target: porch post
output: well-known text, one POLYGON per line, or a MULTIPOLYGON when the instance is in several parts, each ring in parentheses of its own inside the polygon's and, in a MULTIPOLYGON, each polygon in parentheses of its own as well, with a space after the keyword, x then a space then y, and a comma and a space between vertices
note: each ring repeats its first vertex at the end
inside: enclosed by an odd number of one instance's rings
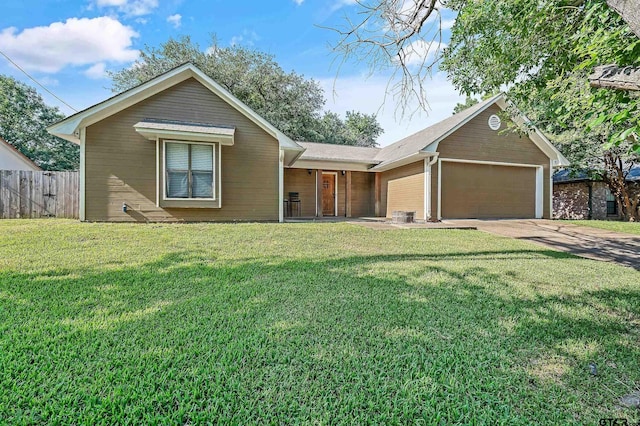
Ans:
POLYGON ((316 172, 316 217, 323 217, 322 198, 323 191, 322 180, 322 170, 318 169, 316 172))
POLYGON ((381 177, 379 172, 378 172, 376 173, 375 174, 375 187, 374 191, 375 195, 375 216, 380 218, 381 214, 381 177))
POLYGON ((346 213, 346 217, 352 217, 352 190, 351 186, 352 178, 351 171, 346 171, 346 192, 345 190, 346 198, 346 208, 345 206, 346 213))

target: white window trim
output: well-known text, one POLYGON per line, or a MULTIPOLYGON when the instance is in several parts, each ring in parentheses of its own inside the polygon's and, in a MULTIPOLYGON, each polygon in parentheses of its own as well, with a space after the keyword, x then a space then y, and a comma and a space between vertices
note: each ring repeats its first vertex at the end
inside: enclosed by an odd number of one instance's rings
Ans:
POLYGON ((220 163, 220 156, 221 155, 216 155, 216 145, 218 145, 218 154, 220 150, 220 144, 175 140, 163 140, 162 177, 163 175, 162 181, 163 183, 161 191, 163 201, 219 201, 219 198, 216 198, 217 192, 218 180, 216 176, 219 171, 215 169, 220 163), (166 147, 167 143, 175 143, 191 145, 204 145, 212 147, 212 163, 213 171, 212 184, 213 198, 173 198, 167 197, 166 168, 166 147), (216 164, 216 156, 218 160, 218 164, 216 164))
POLYGON ((442 162, 463 163, 487 165, 492 165, 512 167, 521 167, 536 168, 535 208, 535 218, 539 219, 543 218, 544 212, 544 208, 543 195, 544 191, 543 174, 544 173, 542 165, 519 163, 498 162, 490 161, 471 160, 442 158, 438 158, 438 172, 437 199, 438 203, 437 210, 437 216, 438 220, 442 220, 442 162))

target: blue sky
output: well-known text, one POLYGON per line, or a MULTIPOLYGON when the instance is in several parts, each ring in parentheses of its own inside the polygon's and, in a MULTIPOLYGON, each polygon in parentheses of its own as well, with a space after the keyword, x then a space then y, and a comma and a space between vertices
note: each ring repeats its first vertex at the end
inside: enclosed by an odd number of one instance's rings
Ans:
MULTIPOLYGON (((385 131, 379 142, 385 145, 449 116, 456 103, 462 99, 441 73, 436 73, 429 84, 428 99, 432 111, 404 117, 397 113, 394 101, 384 96, 389 76, 381 73, 370 75, 366 66, 352 61, 341 68, 338 74, 329 45, 337 40, 334 33, 319 26, 335 27, 344 23, 345 16, 354 17, 357 10, 354 0, 274 0, 270 1, 220 0, 199 1, 171 0, 4 0, 0 23, 0 49, 44 85, 76 109, 83 109, 112 95, 104 70, 118 70, 131 65, 144 45, 156 46, 170 38, 188 34, 204 48, 208 46, 213 33, 222 45, 237 43, 271 53, 285 70, 294 70, 318 81, 324 89, 327 100, 326 109, 343 114, 349 109, 376 114, 385 131)), ((0 73, 9 75, 34 86, 26 76, 0 56, 0 73)), ((74 112, 37 87, 49 104, 59 106, 64 113, 74 112)), ((453 16, 445 10, 442 18, 450 22, 453 16)), ((448 36, 448 28, 443 33, 445 43, 448 36)))

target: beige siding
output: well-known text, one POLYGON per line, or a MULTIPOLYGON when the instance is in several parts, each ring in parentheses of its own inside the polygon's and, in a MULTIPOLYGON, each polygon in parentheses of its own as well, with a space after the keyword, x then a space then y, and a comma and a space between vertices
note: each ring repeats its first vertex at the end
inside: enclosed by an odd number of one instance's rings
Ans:
POLYGON ((464 218, 535 218, 535 197, 536 169, 531 167, 517 167, 443 162, 442 167, 442 217, 447 219, 464 218))
POLYGON ((352 217, 369 217, 374 216, 375 199, 374 190, 374 182, 375 174, 366 172, 351 172, 352 186, 352 217))
POLYGON ((381 212, 385 212, 386 217, 390 218, 394 210, 416 211, 416 218, 424 218, 424 161, 419 161, 414 163, 381 173, 381 212))
MULTIPOLYGON (((441 158, 464 159, 471 160, 543 165, 543 218, 551 218, 550 187, 550 160, 527 136, 511 132, 502 133, 505 129, 504 122, 498 132, 490 129, 487 123, 490 115, 497 114, 501 111, 498 106, 493 105, 441 142, 438 148, 441 158)), ((435 216, 437 210, 438 178, 437 162, 432 168, 432 183, 431 187, 432 215, 435 216)))
POLYGON ((193 221, 278 220, 278 141, 192 78, 167 90, 88 127, 86 137, 86 219, 98 221, 173 221, 178 220, 193 221), (222 146, 221 194, 223 206, 219 209, 199 208, 156 208, 156 144, 140 136, 131 126, 145 118, 176 120, 236 126, 235 146, 222 146), (127 213, 122 212, 123 201, 130 207, 127 213))
POLYGON ((285 169, 284 174, 284 195, 285 199, 288 199, 288 192, 299 192, 301 215, 303 217, 311 217, 315 216, 316 208, 316 171, 312 169, 310 175, 306 169, 285 169))
MULTIPOLYGON (((316 212, 316 170, 311 170, 311 174, 305 169, 295 169, 285 169, 284 182, 285 200, 290 192, 298 192, 301 200, 301 217, 314 217, 316 212)), ((373 173, 361 172, 352 172, 352 217, 372 216, 374 207, 374 195, 373 191, 374 179, 373 173)), ((338 216, 345 216, 347 199, 346 178, 339 170, 325 170, 322 172, 332 173, 336 173, 338 177, 337 186, 338 216)))

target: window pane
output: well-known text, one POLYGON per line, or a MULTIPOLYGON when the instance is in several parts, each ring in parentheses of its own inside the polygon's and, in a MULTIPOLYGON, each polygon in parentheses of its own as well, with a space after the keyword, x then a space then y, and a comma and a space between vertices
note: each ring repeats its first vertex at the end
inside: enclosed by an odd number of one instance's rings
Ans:
POLYGON ((171 143, 167 143, 166 146, 166 166, 168 170, 180 170, 187 171, 189 166, 188 160, 189 144, 171 143))
POLYGON ((192 171, 192 198, 213 198, 213 172, 192 171))
POLYGON ((613 195, 609 189, 607 189, 606 194, 606 200, 609 201, 616 201, 616 199, 614 195, 613 195))
POLYGON ((188 198, 188 171, 167 171, 167 198, 188 198))
POLYGON ((213 171, 213 147, 210 145, 201 145, 195 144, 191 146, 191 150, 192 170, 197 171, 213 171))

